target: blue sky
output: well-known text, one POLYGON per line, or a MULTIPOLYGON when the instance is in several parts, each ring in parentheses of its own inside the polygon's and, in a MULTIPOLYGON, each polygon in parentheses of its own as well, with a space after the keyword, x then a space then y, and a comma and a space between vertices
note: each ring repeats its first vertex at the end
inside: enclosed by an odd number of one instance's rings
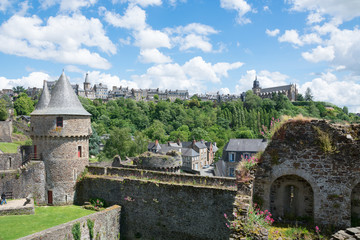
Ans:
POLYGON ((109 88, 120 85, 135 88, 187 89, 192 93, 216 92, 238 94, 250 89, 256 74, 262 88, 295 83, 302 94, 310 86, 316 100, 332 102, 340 106, 348 106, 352 112, 360 112, 360 0, 354 0, 153 0, 50 0, 28 1, 0 0, 0 88, 7 88, 19 85, 26 87, 41 87, 43 80, 56 80, 64 69, 71 82, 81 84, 87 71, 92 83, 106 83, 109 88))

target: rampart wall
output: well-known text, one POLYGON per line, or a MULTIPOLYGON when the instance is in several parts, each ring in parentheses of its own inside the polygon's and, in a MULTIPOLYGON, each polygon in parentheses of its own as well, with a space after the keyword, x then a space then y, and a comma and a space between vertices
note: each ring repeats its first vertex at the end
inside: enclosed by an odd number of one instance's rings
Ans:
POLYGON ((12 142, 12 140, 11 135, 13 130, 12 123, 11 121, 0 121, 0 142, 12 142))
POLYGON ((12 192, 13 198, 24 198, 30 194, 32 194, 37 203, 45 203, 45 169, 43 161, 31 161, 16 170, 0 170, 0 192, 12 192))
MULTIPOLYGON (((194 239, 198 240, 205 239, 228 239, 230 234, 229 230, 226 226, 227 221, 224 217, 224 213, 231 217, 233 211, 236 193, 236 189, 230 189, 226 187, 221 187, 211 183, 211 179, 206 181, 207 186, 203 184, 195 184, 200 181, 205 184, 205 178, 197 176, 189 176, 185 175, 162 173, 157 174, 150 171, 143 170, 89 167, 89 172, 97 175, 87 175, 77 186, 76 195, 79 205, 92 198, 102 198, 109 204, 117 204, 122 206, 121 223, 121 235, 122 239, 183 239, 189 240, 194 239), (159 177, 157 180, 137 177, 146 174, 159 177), (182 178, 190 182, 182 182, 182 178), (159 181, 160 178, 165 181, 159 181)), ((226 179, 228 185, 235 185, 235 180, 230 181, 226 179)), ((221 178, 215 178, 214 182, 221 178)))
POLYGON ((87 166, 88 170, 90 174, 97 175, 115 175, 113 176, 140 178, 145 180, 149 179, 168 182, 186 184, 193 184, 207 186, 212 186, 222 188, 226 188, 236 190, 236 182, 234 178, 224 177, 213 177, 203 176, 188 174, 176 174, 164 172, 155 171, 140 169, 127 168, 107 167, 87 166))
POLYGON ((45 230, 19 239, 22 240, 36 240, 45 239, 49 240, 70 239, 68 240, 74 239, 72 233, 73 226, 78 223, 80 223, 81 239, 115 239, 119 239, 120 235, 120 223, 121 207, 115 205, 104 210, 66 223, 45 230), (93 229, 92 227, 93 234, 92 238, 90 238, 90 230, 88 224, 88 220, 91 220, 94 224, 93 229))

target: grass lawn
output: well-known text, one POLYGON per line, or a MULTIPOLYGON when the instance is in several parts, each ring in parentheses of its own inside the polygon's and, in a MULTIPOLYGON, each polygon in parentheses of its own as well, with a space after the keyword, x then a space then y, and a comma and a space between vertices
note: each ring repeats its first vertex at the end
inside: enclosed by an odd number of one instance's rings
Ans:
POLYGON ((6 240, 15 239, 29 235, 46 229, 72 220, 94 213, 94 211, 84 209, 79 206, 69 205, 71 206, 59 206, 37 207, 35 209, 35 215, 22 215, 4 216, 0 216, 0 240, 6 240))
POLYGON ((0 142, 0 150, 4 152, 5 153, 16 153, 17 151, 17 147, 21 145, 20 144, 13 142, 15 143, 4 142, 0 142))

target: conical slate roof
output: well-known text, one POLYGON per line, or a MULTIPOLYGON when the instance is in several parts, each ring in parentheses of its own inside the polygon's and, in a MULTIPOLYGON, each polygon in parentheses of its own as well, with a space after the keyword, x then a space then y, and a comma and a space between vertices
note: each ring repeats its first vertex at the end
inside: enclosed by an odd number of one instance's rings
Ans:
POLYGON ((85 82, 86 83, 90 83, 88 77, 88 73, 86 73, 85 82))
POLYGON ((37 109, 33 111, 31 115, 77 115, 90 116, 91 114, 86 111, 83 107, 75 93, 73 89, 64 72, 63 72, 59 79, 55 85, 51 93, 51 97, 48 106, 43 109, 38 111, 37 109))
POLYGON ((47 86, 47 82, 48 81, 44 80, 43 89, 42 93, 40 97, 40 99, 37 104, 33 113, 39 113, 44 112, 44 111, 48 105, 51 97, 47 86))

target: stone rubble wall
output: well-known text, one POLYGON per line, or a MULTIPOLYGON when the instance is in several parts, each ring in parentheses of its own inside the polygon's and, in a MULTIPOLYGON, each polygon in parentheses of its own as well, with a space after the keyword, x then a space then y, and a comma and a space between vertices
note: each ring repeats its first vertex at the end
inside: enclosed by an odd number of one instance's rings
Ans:
MULTIPOLYGON (((284 124, 274 135, 271 141, 262 156, 255 175, 254 198, 260 200, 263 204, 264 209, 270 210, 272 204, 270 199, 272 186, 275 181, 281 177, 286 176, 294 180, 299 177, 304 180, 310 185, 313 192, 313 216, 316 224, 335 225, 338 227, 349 227, 351 218, 351 197, 353 189, 360 183, 360 127, 357 125, 341 126, 331 125, 324 121, 313 120, 311 121, 290 121, 284 124), (330 144, 333 151, 325 151, 321 144, 325 142, 320 139, 317 129, 319 129, 330 137, 330 144)), ((274 211, 280 211, 279 207, 274 211)), ((282 187, 286 187, 285 182, 282 187)))
POLYGON ((12 134, 13 130, 12 123, 11 121, 0 121, 0 142, 12 142, 12 134))
POLYGON ((223 177, 213 177, 203 176, 188 174, 178 174, 155 171, 140 169, 125 168, 109 167, 105 167, 87 166, 89 173, 96 175, 114 175, 124 177, 136 177, 140 178, 157 180, 162 181, 180 183, 184 183, 197 184, 209 186, 231 188, 236 189, 236 182, 235 178, 223 177))
POLYGON ((27 197, 31 193, 37 203, 41 204, 45 203, 45 170, 44 163, 40 161, 31 161, 23 166, 17 170, 6 170, 0 171, 0 192, 12 192, 14 199, 27 197))
POLYGON ((193 240, 210 239, 228 239, 230 235, 230 231, 226 226, 227 221, 224 216, 224 213, 231 217, 236 194, 236 190, 232 190, 221 188, 172 183, 154 182, 138 179, 130 179, 117 176, 95 175, 88 175, 77 186, 77 203, 81 204, 87 201, 91 198, 102 198, 109 204, 118 204, 122 206, 121 223, 121 237, 124 239, 175 239, 193 240))
POLYGON ((53 240, 59 240, 66 239, 70 240, 74 239, 72 233, 72 229, 75 223, 80 223, 81 239, 84 240, 90 239, 89 228, 87 224, 88 219, 94 222, 93 233, 94 234, 93 239, 108 239, 114 240, 119 239, 120 235, 120 223, 121 207, 116 205, 104 210, 69 222, 64 224, 59 225, 45 230, 19 239, 20 240, 38 240, 42 239, 53 240))

